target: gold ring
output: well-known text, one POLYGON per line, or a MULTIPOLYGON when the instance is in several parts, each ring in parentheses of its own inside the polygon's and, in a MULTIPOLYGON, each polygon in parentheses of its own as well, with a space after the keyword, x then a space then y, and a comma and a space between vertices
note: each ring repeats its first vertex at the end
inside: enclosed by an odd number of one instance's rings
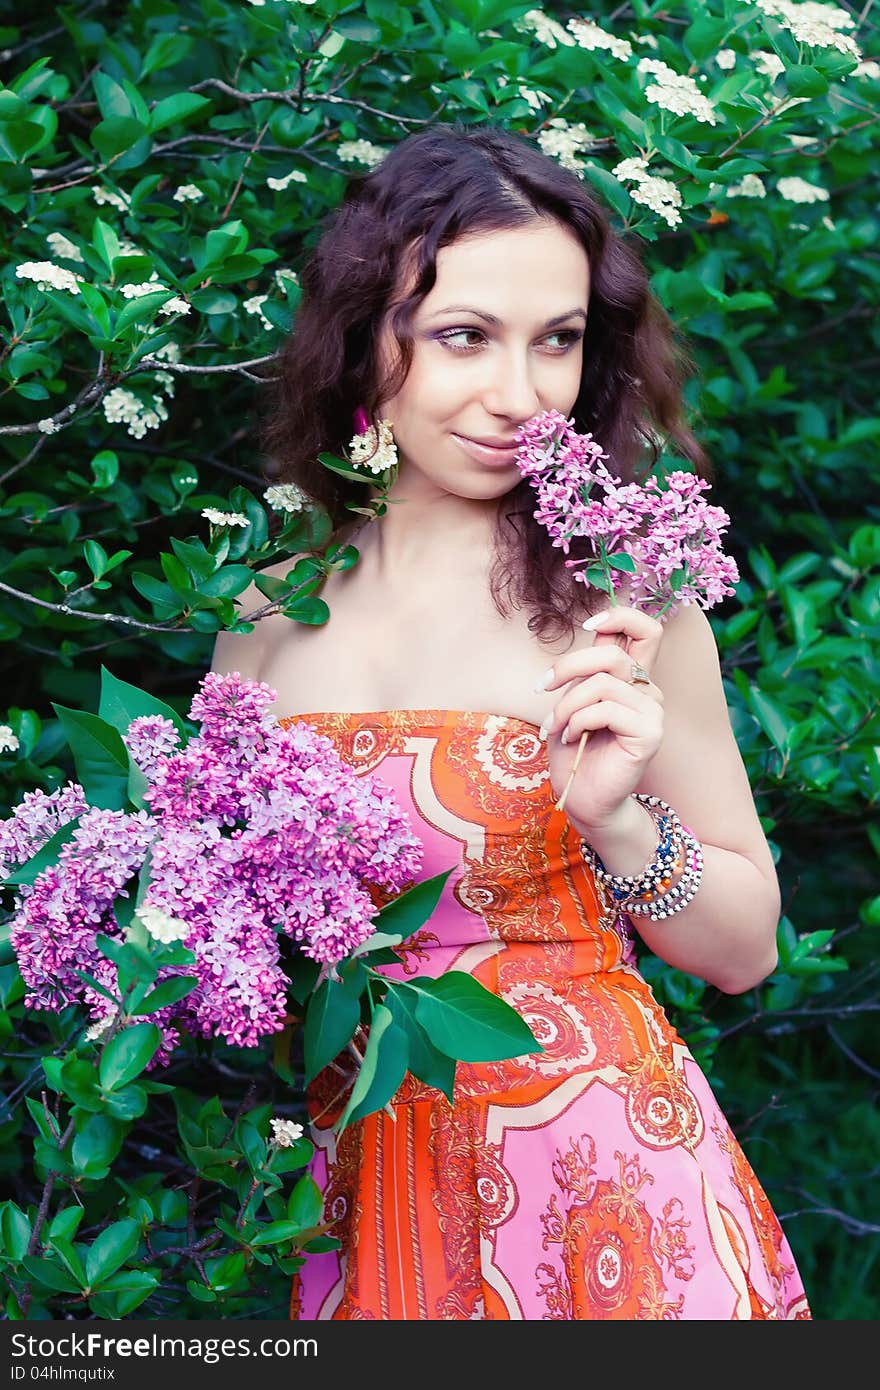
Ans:
POLYGON ((631 678, 629 683, 640 683, 651 684, 651 678, 648 672, 640 664, 633 662, 631 668, 631 678))

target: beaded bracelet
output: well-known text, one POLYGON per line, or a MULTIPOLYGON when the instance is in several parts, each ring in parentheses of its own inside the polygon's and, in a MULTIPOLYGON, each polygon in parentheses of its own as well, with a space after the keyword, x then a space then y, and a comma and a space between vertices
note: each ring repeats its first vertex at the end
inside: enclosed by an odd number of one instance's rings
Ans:
POLYGON ((692 900, 701 884, 704 864, 700 842, 690 829, 684 826, 673 809, 659 798, 633 792, 632 797, 646 807, 658 827, 658 846, 654 858, 640 874, 631 876, 610 874, 593 847, 585 840, 580 841, 582 856, 592 869, 596 878, 608 889, 622 911, 630 915, 658 920, 668 917, 681 910, 692 900), (670 887, 673 872, 684 863, 683 873, 674 887, 670 887))
POLYGON ((676 869, 681 866, 683 847, 680 820, 672 808, 658 798, 634 793, 633 798, 645 806, 657 826, 658 842, 654 857, 640 874, 629 876, 612 873, 606 869, 599 855, 587 841, 581 840, 581 855, 590 866, 597 880, 607 888, 614 899, 619 902, 632 898, 652 899, 669 887, 676 869))

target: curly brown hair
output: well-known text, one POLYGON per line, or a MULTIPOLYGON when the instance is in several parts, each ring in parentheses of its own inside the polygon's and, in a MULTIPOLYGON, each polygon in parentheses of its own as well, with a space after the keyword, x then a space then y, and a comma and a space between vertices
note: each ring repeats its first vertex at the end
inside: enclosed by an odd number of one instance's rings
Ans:
MULTIPOLYGON (((283 346, 261 437, 273 481, 294 482, 327 509, 335 529, 352 519, 346 504, 364 504, 363 487, 324 468, 316 456, 323 450, 345 457, 355 408, 363 404, 371 420, 403 384, 413 357, 413 313, 435 284, 437 251, 463 236, 529 225, 539 218, 553 218, 575 234, 585 249, 590 269, 588 320, 580 391, 571 413, 576 429, 593 434, 609 457, 608 466, 626 481, 645 478, 669 441, 700 476, 711 478, 711 463, 684 420, 682 386, 695 369, 663 307, 651 292, 641 256, 612 229, 608 213, 581 179, 520 137, 492 124, 468 125, 457 123, 431 126, 400 141, 373 171, 351 178, 340 207, 328 215, 300 273, 302 296, 293 330, 283 346), (380 379, 377 341, 387 314, 399 351, 385 378, 380 379), (402 267, 416 274, 411 292, 401 298, 402 267)), ((498 511, 490 592, 502 617, 510 614, 502 589, 514 605, 530 609, 529 629, 544 638, 573 633, 575 621, 596 608, 600 592, 573 581, 564 556, 533 516, 535 494, 525 478, 506 494, 498 511)), ((572 543, 570 558, 584 558, 590 551, 585 541, 572 543)))

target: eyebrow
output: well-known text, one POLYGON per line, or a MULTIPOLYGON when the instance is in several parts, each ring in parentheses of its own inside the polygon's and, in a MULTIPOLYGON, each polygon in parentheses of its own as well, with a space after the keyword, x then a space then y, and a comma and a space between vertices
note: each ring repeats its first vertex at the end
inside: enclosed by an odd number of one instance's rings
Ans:
MULTIPOLYGON (((502 321, 496 316, 486 311, 463 305, 446 306, 446 307, 435 312, 430 318, 435 318, 445 314, 462 312, 472 314, 495 327, 502 327, 502 321)), ((576 307, 571 310, 548 319, 544 324, 544 328, 551 328, 576 316, 580 316, 586 324, 587 318, 587 313, 582 307, 576 307)))

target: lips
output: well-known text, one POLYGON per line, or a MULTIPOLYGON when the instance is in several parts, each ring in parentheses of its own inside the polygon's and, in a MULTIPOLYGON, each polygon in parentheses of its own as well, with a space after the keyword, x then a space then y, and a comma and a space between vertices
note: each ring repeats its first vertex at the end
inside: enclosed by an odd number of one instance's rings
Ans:
POLYGON ((453 432, 453 437, 468 454, 479 461, 500 466, 507 466, 515 461, 518 449, 516 442, 512 441, 502 446, 486 444, 462 435, 453 432))

